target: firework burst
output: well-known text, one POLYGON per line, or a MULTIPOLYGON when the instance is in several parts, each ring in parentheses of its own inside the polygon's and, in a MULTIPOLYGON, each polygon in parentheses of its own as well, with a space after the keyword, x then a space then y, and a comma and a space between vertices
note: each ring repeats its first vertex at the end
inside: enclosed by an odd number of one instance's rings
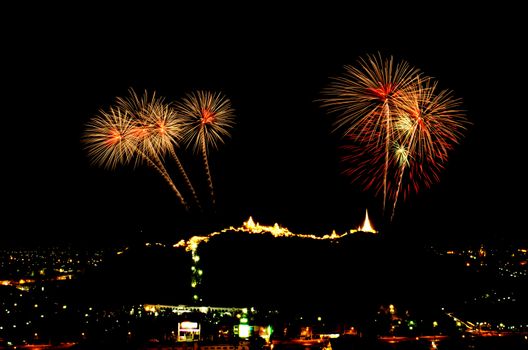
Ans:
POLYGON ((333 124, 335 130, 354 139, 359 142, 369 144, 374 143, 376 148, 381 142, 385 149, 383 180, 383 205, 384 209, 387 200, 389 161, 389 156, 393 135, 395 112, 401 108, 402 94, 411 88, 420 75, 419 70, 411 66, 406 62, 395 64, 393 58, 384 59, 379 55, 369 55, 359 60, 358 67, 349 65, 345 66, 345 74, 341 77, 334 78, 329 87, 323 90, 324 98, 321 105, 338 115, 333 124))
POLYGON ((336 115, 333 131, 343 134, 348 144, 344 148, 347 153, 342 159, 348 166, 345 173, 363 185, 365 189, 372 189, 377 193, 383 193, 383 208, 385 212, 387 202, 392 202, 391 220, 393 219, 399 196, 406 197, 409 192, 416 192, 422 187, 428 187, 439 180, 439 172, 444 168, 449 153, 460 140, 468 123, 461 108, 461 100, 453 97, 453 92, 446 90, 438 92, 437 83, 430 78, 422 76, 419 70, 404 62, 394 65, 393 58, 385 59, 378 55, 359 60, 358 67, 346 66, 344 76, 333 79, 332 83, 323 92, 322 106, 332 113, 336 115))
POLYGON ((234 111, 231 106, 230 100, 221 94, 207 91, 197 91, 188 94, 175 104, 175 108, 177 112, 183 118, 183 126, 184 142, 189 146, 193 148, 195 152, 202 154, 204 165, 213 206, 215 205, 214 189, 208 159, 208 153, 209 149, 217 149, 230 135, 230 130, 234 125, 234 111))
POLYGON ((142 97, 138 96, 133 89, 129 89, 129 96, 125 98, 119 97, 116 100, 118 106, 128 111, 128 113, 134 117, 136 124, 136 131, 135 135, 139 146, 142 151, 148 157, 138 158, 144 160, 148 158, 151 160, 170 177, 163 163, 163 159, 168 153, 172 158, 176 164, 180 173, 184 180, 187 187, 190 191, 196 204, 201 207, 195 190, 175 150, 179 145, 182 139, 182 120, 170 104, 165 103, 164 98, 157 97, 155 92, 151 96, 145 91, 142 97))
MULTIPOLYGON (((131 89, 131 98, 118 98, 116 106, 110 107, 108 111, 101 111, 87 123, 83 141, 89 157, 94 164, 113 170, 119 165, 125 165, 135 159, 135 166, 143 162, 155 169, 167 182, 187 211, 188 205, 169 175, 160 158, 156 146, 159 141, 151 142, 151 128, 144 120, 144 116, 148 110, 145 106, 151 106, 147 93, 141 100, 131 89)), ((153 94, 152 104, 161 104, 163 101, 157 101, 153 94)))
POLYGON ((119 165, 124 165, 129 163, 134 156, 136 150, 136 146, 132 139, 131 135, 134 130, 134 125, 131 118, 127 113, 115 108, 111 108, 107 111, 100 110, 98 114, 87 123, 85 132, 82 139, 89 157, 93 164, 100 166, 107 169, 113 170, 119 165))

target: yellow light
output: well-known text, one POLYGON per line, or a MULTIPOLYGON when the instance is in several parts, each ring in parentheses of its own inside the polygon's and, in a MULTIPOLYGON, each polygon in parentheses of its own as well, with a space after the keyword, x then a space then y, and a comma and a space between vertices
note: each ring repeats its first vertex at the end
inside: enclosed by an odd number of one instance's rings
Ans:
POLYGON ((184 321, 180 323, 180 328, 183 329, 198 329, 198 324, 199 323, 195 322, 184 321))
POLYGON ((154 312, 156 311, 156 307, 153 305, 144 305, 144 310, 148 312, 154 312))
POLYGON ((368 215, 368 210, 366 210, 365 220, 364 221, 363 226, 359 228, 359 231, 371 233, 377 233, 376 229, 375 231, 371 224, 368 215))
POLYGON ((239 326, 239 337, 242 338, 248 338, 250 335, 250 327, 251 326, 242 324, 240 325, 239 326))
POLYGON ((244 222, 244 226, 248 229, 250 230, 255 228, 256 226, 251 216, 250 216, 247 222, 244 222))

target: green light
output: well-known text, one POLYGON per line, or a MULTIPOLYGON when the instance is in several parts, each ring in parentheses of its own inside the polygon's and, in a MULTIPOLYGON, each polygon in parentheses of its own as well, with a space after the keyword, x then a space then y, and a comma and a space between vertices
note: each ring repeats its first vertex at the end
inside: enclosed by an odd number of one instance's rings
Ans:
POLYGON ((193 299, 196 300, 198 300, 198 295, 193 295, 193 299))
POLYGON ((248 323, 248 319, 247 317, 243 317, 240 319, 240 323, 242 324, 246 324, 248 323))

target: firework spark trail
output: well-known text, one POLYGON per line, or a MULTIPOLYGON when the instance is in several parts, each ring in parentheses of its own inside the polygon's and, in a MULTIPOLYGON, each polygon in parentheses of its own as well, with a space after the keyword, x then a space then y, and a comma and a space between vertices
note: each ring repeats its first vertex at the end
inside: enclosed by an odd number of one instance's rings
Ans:
POLYGON ((175 104, 175 108, 178 114, 182 117, 183 123, 183 127, 184 141, 198 153, 201 153, 204 164, 206 174, 212 203, 214 208, 215 203, 214 188, 208 158, 208 148, 216 149, 223 143, 225 138, 230 136, 229 129, 234 126, 234 112, 231 106, 230 100, 219 93, 213 93, 206 91, 197 91, 186 95, 183 99, 175 104))
MULTIPOLYGON (((419 126, 424 124, 419 108, 419 101, 424 93, 425 89, 429 90, 429 81, 425 80, 426 88, 424 89, 421 81, 418 79, 414 93, 404 92, 403 102, 399 107, 403 106, 402 110, 398 111, 398 123, 396 129, 398 133, 397 138, 400 142, 395 152, 396 162, 397 166, 398 181, 393 201, 392 211, 390 220, 393 221, 406 168, 410 165, 410 157, 420 160, 420 144, 414 142, 416 133, 419 126)), ((424 139, 426 144, 431 140, 428 134, 428 129, 423 133, 427 136, 424 139)))
POLYGON ((385 136, 385 165, 384 169, 383 190, 383 204, 382 208, 384 212, 385 210, 386 201, 387 195, 387 177, 389 166, 389 154, 391 139, 390 135, 391 133, 391 115, 389 107, 386 100, 382 108, 384 115, 386 125, 385 136))
POLYGON ((207 177, 209 190, 210 190, 211 199, 213 207, 216 205, 214 193, 214 189, 208 160, 207 153, 207 148, 205 138, 205 130, 201 128, 200 132, 201 136, 200 138, 201 142, 202 156, 207 177))
POLYGON ((184 207, 186 211, 189 211, 189 206, 174 183, 167 171, 163 165, 159 160, 152 159, 140 150, 138 150, 140 154, 147 163, 149 165, 159 172, 159 173, 163 178, 169 185, 181 203, 184 207))
MULTIPOLYGON (((182 176, 187 187, 190 191, 197 206, 201 209, 201 205, 195 190, 186 172, 184 167, 176 153, 175 148, 178 147, 182 137, 182 123, 181 119, 170 105, 166 104, 162 98, 155 99, 155 92, 150 103, 145 104, 139 114, 149 130, 149 137, 152 144, 152 148, 156 153, 158 157, 168 152, 176 164, 181 176, 182 176)), ((144 101, 148 100, 146 91, 144 101)))
POLYGON ((192 192, 193 198, 196 204, 201 211, 202 209, 201 204, 196 193, 194 188, 182 164, 179 159, 179 158, 173 148, 171 147, 169 151, 179 170, 181 174, 182 174, 187 187, 192 192))
POLYGON ((140 164, 141 161, 146 161, 148 165, 153 166, 161 175, 165 179, 184 207, 187 212, 189 207, 186 201, 172 179, 159 155, 159 149, 152 143, 150 128, 144 124, 141 120, 136 120, 136 126, 130 134, 130 137, 135 138, 136 151, 137 155, 136 160, 136 166, 140 164))
POLYGON ((437 83, 430 78, 422 76, 419 70, 411 68, 405 61, 395 66, 392 58, 383 60, 380 55, 358 60, 358 67, 345 66, 345 76, 336 78, 323 92, 322 106, 328 108, 329 112, 338 114, 334 122, 334 132, 340 131, 355 145, 344 148, 350 152, 342 159, 354 166, 344 171, 365 185, 365 189, 372 188, 383 193, 383 209, 385 213, 387 201, 392 200, 391 222, 393 220, 399 197, 403 193, 404 198, 411 190, 417 192, 421 186, 428 187, 439 180, 439 173, 447 162, 448 154, 460 140, 468 122, 460 108, 461 100, 454 98, 451 91, 445 90, 437 93, 437 83))
POLYGON ((406 149, 404 146, 396 151, 396 154, 398 161, 401 165, 399 169, 399 178, 397 187, 396 192, 394 198, 392 211, 391 216, 391 222, 394 218, 395 212, 397 204, 402 183, 405 170, 407 165, 409 165, 409 149, 413 141, 416 129, 416 124, 412 132, 406 149))

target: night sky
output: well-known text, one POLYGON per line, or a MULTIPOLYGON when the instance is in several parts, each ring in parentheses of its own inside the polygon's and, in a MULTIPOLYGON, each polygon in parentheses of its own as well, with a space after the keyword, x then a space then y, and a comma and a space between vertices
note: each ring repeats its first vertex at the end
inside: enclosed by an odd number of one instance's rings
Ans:
MULTIPOLYGON (((521 238, 525 236, 526 181, 523 169, 526 158, 526 58, 522 53, 526 41, 514 9, 488 10, 486 16, 457 16, 420 19, 416 25, 378 27, 356 21, 357 13, 352 19, 320 19, 266 15, 235 21, 221 21, 197 27, 178 20, 153 26, 139 25, 136 17, 115 22, 110 17, 85 19, 53 17, 22 23, 7 38, 4 45, 4 104, 2 226, 0 242, 7 244, 123 241, 130 237, 176 241, 195 232, 232 225, 238 226, 251 215, 262 224, 280 223, 295 232, 324 233, 358 227, 367 207, 375 225, 382 221, 381 200, 340 174, 339 152, 340 138, 330 133, 330 119, 315 101, 331 76, 342 74, 344 64, 354 64, 359 57, 378 52, 405 60, 439 81, 441 88, 451 89, 464 100, 464 107, 473 125, 454 152, 440 183, 411 197, 399 206, 394 223, 386 230, 405 239, 521 238), (129 87, 154 91, 172 101, 195 89, 221 91, 231 98, 238 123, 226 145, 209 156, 217 198, 217 214, 200 217, 186 214, 169 188, 153 170, 127 167, 113 172, 91 166, 79 140, 86 122, 101 108, 107 108, 117 96, 126 95, 129 87)), ((206 194, 206 183, 200 158, 184 151, 182 161, 191 174, 194 185, 206 194)))

